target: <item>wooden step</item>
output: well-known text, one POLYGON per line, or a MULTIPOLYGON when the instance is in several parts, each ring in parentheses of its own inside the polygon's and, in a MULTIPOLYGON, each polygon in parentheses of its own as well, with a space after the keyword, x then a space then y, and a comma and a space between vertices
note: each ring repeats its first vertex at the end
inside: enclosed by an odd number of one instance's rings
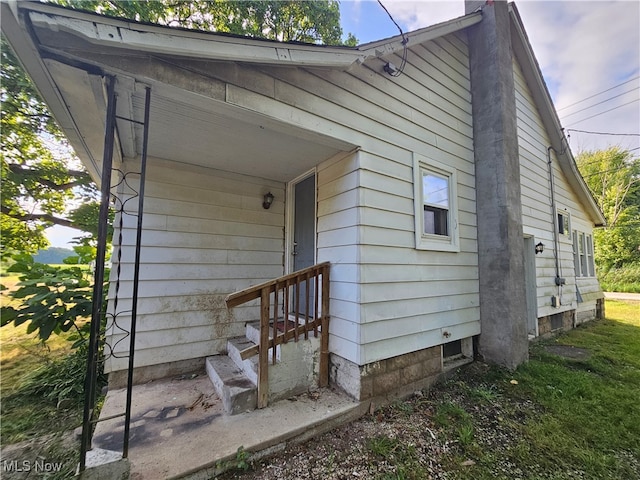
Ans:
POLYGON ((256 408, 257 396, 257 389, 256 384, 251 381, 229 356, 225 355, 217 355, 206 358, 206 368, 208 375, 212 382, 216 391, 221 399, 226 412, 233 415, 253 410, 256 408))

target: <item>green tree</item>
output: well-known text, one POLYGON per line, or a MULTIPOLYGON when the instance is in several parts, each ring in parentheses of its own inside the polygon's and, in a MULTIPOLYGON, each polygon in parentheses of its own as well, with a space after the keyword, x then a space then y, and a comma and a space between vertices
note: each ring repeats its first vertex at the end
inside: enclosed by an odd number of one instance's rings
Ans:
POLYGON ((343 42, 340 21, 339 4, 337 0, 290 1, 276 0, 240 0, 236 1, 218 0, 211 1, 203 0, 187 1, 165 0, 121 1, 81 0, 50 0, 54 3, 107 15, 166 25, 283 41, 355 46, 357 39, 350 33, 343 42))
POLYGON ((2 104, 1 116, 0 161, 2 188, 0 219, 2 251, 3 257, 13 252, 34 253, 48 245, 44 232, 48 226, 59 225, 85 230, 86 226, 76 221, 82 217, 80 212, 69 211, 69 204, 75 199, 82 199, 82 211, 86 210, 94 197, 95 187, 86 171, 81 167, 69 169, 69 164, 80 164, 71 158, 65 140, 29 78, 25 74, 3 36, 0 45, 2 58, 0 97, 2 104), (64 154, 55 154, 58 149, 64 154))
POLYGON ((640 158, 633 156, 630 152, 617 147, 612 147, 605 150, 582 152, 576 159, 579 170, 590 189, 607 222, 607 227, 594 231, 595 246, 595 261, 603 273, 612 268, 618 268, 640 261, 640 158))
MULTIPOLYGON (((14 263, 8 270, 20 275, 20 287, 10 295, 22 302, 20 307, 3 307, 1 325, 29 323, 28 332, 37 331, 44 342, 53 333, 65 332, 76 326, 76 319, 88 314, 91 302, 91 290, 86 269, 51 267, 34 262, 31 255, 47 244, 44 229, 55 224, 73 227, 87 233, 75 248, 78 257, 68 259, 70 263, 81 263, 94 252, 91 243, 97 229, 97 203, 91 200, 95 197, 95 187, 84 169, 69 168, 72 159, 56 156, 50 145, 64 145, 64 139, 33 85, 2 37, 2 145, 1 161, 3 190, 0 222, 3 254, 14 253, 14 263), (70 209, 69 205, 79 199, 80 206, 70 209)), ((294 1, 147 1, 52 0, 53 3, 113 16, 160 24, 284 41, 355 45, 357 41, 351 33, 343 43, 338 1, 334 0, 294 1)))

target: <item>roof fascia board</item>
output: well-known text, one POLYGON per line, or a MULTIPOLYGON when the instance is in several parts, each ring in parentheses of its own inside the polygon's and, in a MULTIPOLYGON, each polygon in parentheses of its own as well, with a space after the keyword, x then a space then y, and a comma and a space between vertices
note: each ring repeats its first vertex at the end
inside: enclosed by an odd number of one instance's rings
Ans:
MULTIPOLYGON (((11 46, 16 53, 19 60, 33 81, 33 85, 39 92, 41 98, 46 98, 52 114, 61 128, 69 137, 70 142, 77 148, 84 145, 83 138, 64 102, 62 95, 51 76, 27 30, 22 26, 17 15, 21 14, 15 3, 0 2, 0 10, 2 18, 2 31, 11 46)), ((100 175, 99 161, 92 156, 90 150, 86 147, 75 152, 89 161, 84 163, 92 177, 98 184, 100 175)))
POLYGON ((546 129, 551 141, 551 145, 555 151, 561 167, 579 197, 588 210, 593 221, 596 226, 604 226, 606 221, 590 191, 578 169, 570 148, 564 148, 566 143, 561 124, 539 66, 530 44, 519 13, 514 3, 509 3, 512 22, 511 32, 513 48, 515 55, 520 61, 520 65, 531 91, 546 129))
POLYGON ((34 8, 31 3, 27 11, 34 27, 65 31, 80 37, 91 43, 109 47, 132 49, 153 53, 216 60, 224 60, 255 63, 306 66, 320 66, 345 68, 356 62, 365 61, 365 55, 356 48, 332 47, 286 43, 220 35, 209 32, 200 32, 188 31, 162 26, 155 26, 130 22, 64 9, 64 16, 58 8, 53 11, 44 11, 39 5, 34 8))
MULTIPOLYGON (((479 23, 482 19, 482 11, 473 13, 444 22, 411 32, 404 34, 409 40, 408 46, 415 44, 420 44, 449 34, 457 32, 479 23)), ((404 48, 402 35, 398 35, 386 39, 361 45, 357 48, 368 56, 380 56, 390 54, 398 51, 404 48)))

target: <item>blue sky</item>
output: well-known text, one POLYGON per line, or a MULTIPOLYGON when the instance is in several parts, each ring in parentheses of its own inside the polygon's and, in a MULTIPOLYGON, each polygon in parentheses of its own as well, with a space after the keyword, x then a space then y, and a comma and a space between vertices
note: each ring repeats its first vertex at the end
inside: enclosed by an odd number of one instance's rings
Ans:
MULTIPOLYGON (((592 132, 640 134, 640 5, 639 0, 619 1, 566 1, 525 0, 516 2, 527 33, 564 127, 592 132)), ((363 43, 398 35, 397 28, 376 0, 340 0, 341 22, 345 35, 350 31, 363 43)), ((464 0, 382 0, 385 6, 404 31, 410 31, 464 15, 464 0)), ((619 145, 640 154, 640 136, 602 135, 569 131, 572 151, 576 154, 583 150, 601 149, 613 145, 619 145)), ((52 246, 68 246, 67 242, 77 234, 75 230, 57 227, 47 230, 52 246)))
MULTIPOLYGON (((640 133, 640 8, 638 0, 620 1, 566 1, 524 0, 516 2, 532 46, 564 128, 609 133, 640 133)), ((410 31, 464 15, 464 0, 381 0, 403 31, 410 31)), ((397 28, 376 0, 341 0, 340 6, 343 31, 353 33, 362 44, 398 34, 397 28)), ((571 147, 574 153, 617 145, 627 148, 640 150, 640 137, 597 135, 569 131, 571 147)))

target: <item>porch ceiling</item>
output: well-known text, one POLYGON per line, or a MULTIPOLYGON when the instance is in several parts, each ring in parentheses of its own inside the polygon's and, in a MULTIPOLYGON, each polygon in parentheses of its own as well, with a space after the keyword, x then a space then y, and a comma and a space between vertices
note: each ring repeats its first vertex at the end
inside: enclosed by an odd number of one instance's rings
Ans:
MULTIPOLYGON (((352 151, 356 145, 301 128, 293 124, 217 99, 149 78, 139 79, 129 74, 111 72, 116 78, 117 108, 117 145, 115 158, 116 166, 122 158, 134 158, 142 153, 145 90, 149 85, 151 92, 148 156, 187 164, 203 166, 283 182, 293 179, 341 151, 352 151)), ((106 114, 105 74, 76 67, 57 59, 45 59, 44 64, 63 108, 57 109, 54 114, 64 128, 71 143, 95 180, 99 183, 103 150, 106 114)))
MULTIPOLYGON (((152 87, 150 114, 149 139, 149 155, 183 163, 199 165, 279 181, 288 181, 342 150, 347 145, 338 145, 330 139, 309 139, 309 134, 293 126, 282 125, 258 114, 250 114, 230 105, 205 99, 190 98, 186 95, 169 98, 153 91, 152 87)), ((141 121, 144 110, 144 92, 137 91, 130 96, 133 117, 141 121)), ((138 153, 142 151, 143 126, 136 124, 134 128, 135 134, 135 149, 138 153)), ((132 128, 124 120, 118 120, 119 132, 132 128)))

